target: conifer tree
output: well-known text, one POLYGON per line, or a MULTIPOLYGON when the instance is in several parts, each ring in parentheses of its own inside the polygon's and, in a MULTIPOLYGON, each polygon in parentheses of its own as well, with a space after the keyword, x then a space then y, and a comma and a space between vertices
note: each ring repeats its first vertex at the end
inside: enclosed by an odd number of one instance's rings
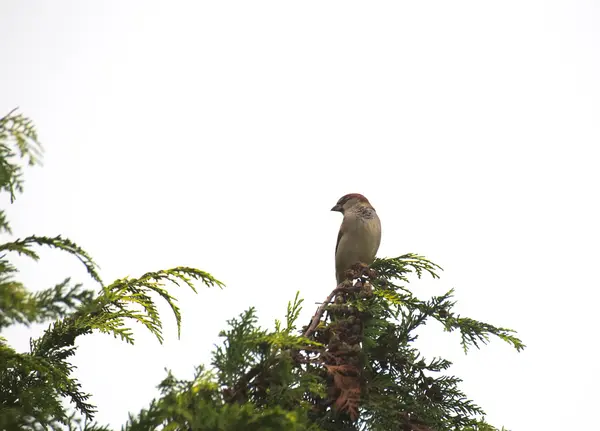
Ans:
MULTIPOLYGON (((439 321, 447 332, 458 331, 464 351, 484 345, 494 336, 520 350, 525 347, 512 330, 460 316, 454 310, 453 291, 424 300, 417 298, 408 287, 411 278, 427 275, 437 278, 440 267, 420 255, 407 254, 394 258, 378 259, 369 267, 357 263, 347 274, 347 280, 334 288, 304 327, 298 321, 303 301, 298 293, 288 305, 284 318, 275 322, 273 328, 259 328, 254 307, 228 321, 228 327, 218 334, 223 340, 213 352, 211 364, 197 366, 194 379, 181 380, 169 373, 158 386, 159 394, 143 411, 131 415, 123 429, 128 431, 167 430, 229 431, 254 430, 493 431, 497 429, 483 421, 484 412, 459 389, 460 379, 447 373, 451 363, 441 358, 425 358, 414 345, 416 329, 432 321, 439 321)), ((133 334, 128 325, 132 320, 141 323, 162 342, 162 326, 155 299, 167 301, 180 329, 181 315, 170 287, 185 284, 195 291, 197 281, 209 287, 223 287, 222 283, 206 272, 188 266, 149 272, 137 278, 123 278, 106 285, 101 279, 96 265, 88 253, 71 240, 57 236, 30 236, 20 239, 10 238, 0 245, 0 332, 11 325, 50 322, 42 337, 32 340, 29 352, 17 352, 0 336, 0 429, 13 430, 51 429, 110 430, 92 421, 96 411, 91 398, 72 375, 76 338, 96 332, 107 333, 133 344, 133 334), (14 252, 38 260, 37 247, 51 247, 70 254, 83 263, 97 288, 90 289, 66 279, 44 290, 33 293, 18 281, 18 269, 9 262, 14 252)), ((0 119, 0 191, 9 194, 12 202, 23 189, 23 164, 35 165, 42 151, 32 121, 13 111, 0 119)), ((0 230, 4 237, 12 235, 5 211, 0 211, 0 230)))

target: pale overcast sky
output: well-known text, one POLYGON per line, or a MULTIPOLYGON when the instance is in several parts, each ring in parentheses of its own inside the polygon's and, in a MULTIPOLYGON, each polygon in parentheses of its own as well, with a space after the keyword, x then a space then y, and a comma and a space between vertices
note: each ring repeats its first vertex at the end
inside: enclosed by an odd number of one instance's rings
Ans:
MULTIPOLYGON (((98 421, 120 427, 130 413, 148 405, 167 366, 180 377, 191 377, 194 365, 206 362, 225 320, 254 304, 265 326, 284 314, 287 303, 299 289, 306 300, 304 323, 334 286, 333 252, 341 215, 328 211, 342 194, 359 191, 370 199, 383 221, 382 258, 416 251, 445 267, 440 281, 414 283, 415 291, 422 299, 455 287, 460 314, 518 330, 528 349, 519 354, 499 340, 465 357, 454 334, 445 334, 436 324, 422 334, 418 344, 428 356, 440 355, 456 362, 450 371, 464 378, 463 390, 488 412, 488 421, 517 431, 587 429, 596 421, 600 377, 597 369, 599 228, 600 62, 600 3, 593 1, 400 1, 388 2, 318 1, 293 2, 3 1, 0 5, 0 113, 17 107, 35 121, 46 150, 44 167, 28 170, 25 194, 9 209, 16 236, 64 234, 83 246, 100 264, 104 281, 183 264, 209 271, 227 284, 226 290, 177 291, 183 314, 182 337, 178 341, 172 317, 166 316, 166 342, 162 346, 141 329, 134 347, 99 334, 81 339, 76 361, 81 382, 99 408, 98 421)), ((69 275, 95 288, 75 260, 49 250, 40 264, 22 263, 23 278, 33 290, 48 287, 69 275)), ((41 328, 12 328, 5 336, 22 351, 41 328)))

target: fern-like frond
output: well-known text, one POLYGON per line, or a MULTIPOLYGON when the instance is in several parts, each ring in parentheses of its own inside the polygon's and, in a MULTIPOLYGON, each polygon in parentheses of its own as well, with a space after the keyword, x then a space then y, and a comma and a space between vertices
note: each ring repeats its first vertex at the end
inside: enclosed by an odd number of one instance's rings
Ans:
POLYGON ((39 256, 36 251, 31 247, 36 246, 46 246, 64 251, 74 256, 83 263, 90 276, 102 285, 102 281, 98 273, 98 267, 89 254, 74 242, 59 235, 55 237, 35 236, 35 235, 2 244, 0 244, 0 252, 17 252, 18 254, 27 256, 35 260, 39 260, 39 256))
POLYGON ((513 335, 515 331, 507 328, 497 327, 487 323, 478 321, 470 318, 466 318, 458 316, 450 316, 443 322, 447 331, 451 332, 457 329, 461 332, 461 345, 466 354, 470 346, 479 348, 481 344, 487 344, 489 341, 489 335, 494 335, 513 346, 518 351, 523 350, 526 346, 517 336, 513 335))
POLYGON ((21 193, 23 189, 22 168, 17 159, 25 159, 30 166, 39 163, 43 152, 42 147, 38 139, 37 132, 30 119, 20 114, 16 114, 16 108, 6 115, 0 118, 0 189, 9 192, 12 203, 16 197, 16 193, 21 193))
POLYGON ((225 285, 208 273, 191 267, 178 267, 155 272, 149 272, 136 279, 125 278, 117 280, 110 285, 106 287, 105 291, 116 295, 117 307, 123 310, 126 303, 140 305, 146 314, 132 314, 130 317, 147 327, 151 332, 155 334, 162 344, 163 339, 161 332, 162 327, 158 313, 153 301, 149 295, 152 291, 166 301, 175 316, 179 335, 181 327, 181 316, 179 308, 176 304, 176 299, 165 288, 165 283, 170 282, 178 286, 183 283, 196 292, 193 281, 197 279, 209 287, 217 286, 221 289, 225 285))
POLYGON ((376 259, 371 268, 377 271, 382 278, 391 279, 396 278, 408 283, 407 275, 411 273, 415 273, 419 279, 424 273, 428 273, 434 278, 439 278, 437 271, 442 269, 440 266, 420 255, 412 253, 409 253, 398 257, 392 258, 376 259))
POLYGON ((31 293, 20 283, 12 280, 0 281, 0 329, 16 323, 24 324, 39 323, 52 319, 58 319, 73 311, 83 303, 89 302, 94 297, 94 292, 90 290, 83 290, 80 284, 71 286, 69 278, 51 288, 31 293))

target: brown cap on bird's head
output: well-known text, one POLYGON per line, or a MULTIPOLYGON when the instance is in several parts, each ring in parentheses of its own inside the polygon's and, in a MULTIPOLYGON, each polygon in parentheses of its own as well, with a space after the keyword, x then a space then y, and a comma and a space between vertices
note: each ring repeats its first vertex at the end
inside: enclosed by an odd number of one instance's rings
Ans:
POLYGON ((345 195, 339 199, 337 203, 331 210, 332 211, 336 211, 343 212, 343 208, 344 204, 351 200, 355 200, 357 202, 369 203, 368 199, 364 196, 362 194, 356 193, 351 193, 345 195))

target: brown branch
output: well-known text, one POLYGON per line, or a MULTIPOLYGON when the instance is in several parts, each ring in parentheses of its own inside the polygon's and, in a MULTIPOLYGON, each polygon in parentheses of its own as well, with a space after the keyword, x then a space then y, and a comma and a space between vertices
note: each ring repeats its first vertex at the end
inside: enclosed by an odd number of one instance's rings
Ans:
POLYGON ((310 324, 306 331, 304 332, 303 336, 308 338, 316 329, 324 313, 327 306, 328 306, 335 295, 344 290, 343 283, 342 283, 336 287, 319 307, 316 312, 312 319, 310 324))

